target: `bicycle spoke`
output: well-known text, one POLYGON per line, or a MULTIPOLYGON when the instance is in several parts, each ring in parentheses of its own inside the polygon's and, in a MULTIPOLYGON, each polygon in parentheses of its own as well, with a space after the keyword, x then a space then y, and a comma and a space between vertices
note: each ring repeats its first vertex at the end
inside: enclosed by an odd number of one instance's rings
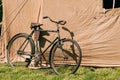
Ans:
POLYGON ((70 39, 66 39, 62 41, 62 45, 58 43, 58 44, 55 45, 53 49, 50 58, 51 56, 50 63, 51 65, 56 74, 68 74, 75 73, 80 65, 81 61, 81 52, 78 44, 74 41, 70 39), (72 43, 72 48, 71 46, 72 43))
POLYGON ((29 36, 26 34, 18 34, 14 36, 10 41, 8 46, 7 55, 7 59, 9 64, 13 67, 28 66, 30 64, 31 60, 34 55, 34 50, 35 52, 34 47, 33 40, 27 37, 29 36))

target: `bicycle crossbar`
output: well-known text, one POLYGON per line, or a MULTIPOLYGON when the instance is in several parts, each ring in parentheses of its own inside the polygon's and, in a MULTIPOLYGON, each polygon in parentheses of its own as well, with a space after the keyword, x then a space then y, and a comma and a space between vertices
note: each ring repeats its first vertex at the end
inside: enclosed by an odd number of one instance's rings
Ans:
POLYGON ((57 32, 57 30, 40 30, 40 32, 57 32))

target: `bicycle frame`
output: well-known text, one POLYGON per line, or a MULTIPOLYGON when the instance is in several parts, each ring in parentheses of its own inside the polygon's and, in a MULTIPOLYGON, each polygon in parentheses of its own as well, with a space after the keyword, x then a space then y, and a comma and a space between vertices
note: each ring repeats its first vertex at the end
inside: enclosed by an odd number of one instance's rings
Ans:
MULTIPOLYGON (((30 34, 29 37, 30 37, 36 32, 34 31, 45 32, 52 32, 57 33, 57 37, 52 41, 50 43, 47 47, 47 48, 44 49, 43 52, 40 53, 40 56, 43 56, 46 51, 53 45, 56 44, 54 43, 61 40, 60 36, 59 27, 57 23, 56 27, 57 25, 57 30, 43 30, 39 28, 38 30, 34 29, 30 34)), ((36 41, 41 42, 38 40, 35 41, 38 42, 36 41)), ((36 45, 40 45, 37 43, 36 44, 36 45)), ((38 49, 38 46, 37 47, 38 49)))

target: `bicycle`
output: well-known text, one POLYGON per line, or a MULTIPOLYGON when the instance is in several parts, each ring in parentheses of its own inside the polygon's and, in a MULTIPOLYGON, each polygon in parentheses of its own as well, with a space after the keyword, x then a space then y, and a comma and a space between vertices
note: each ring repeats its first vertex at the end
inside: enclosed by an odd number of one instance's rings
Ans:
POLYGON ((67 22, 63 20, 57 21, 52 20, 50 17, 46 16, 42 18, 44 19, 48 19, 47 18, 52 22, 56 24, 56 30, 44 30, 40 27, 44 24, 35 23, 31 23, 31 28, 32 30, 30 34, 24 33, 19 33, 13 36, 8 43, 7 47, 7 60, 8 64, 12 67, 17 67, 24 66, 28 67, 30 63, 31 63, 33 59, 37 60, 36 62, 42 63, 41 59, 47 60, 44 54, 50 48, 49 58, 47 62, 46 60, 46 64, 49 64, 50 66, 56 74, 72 74, 76 72, 79 67, 81 63, 82 58, 82 54, 81 49, 79 45, 76 41, 72 39, 64 38, 61 39, 60 34, 60 29, 59 31, 60 26, 58 25, 65 25, 66 23, 67 22), (52 32, 57 34, 56 38, 52 41, 50 43, 47 47, 47 48, 42 51, 40 49, 40 41, 39 37, 34 41, 32 36, 35 34, 39 35, 43 32, 52 32), (35 57, 37 53, 39 53, 37 58, 35 57))

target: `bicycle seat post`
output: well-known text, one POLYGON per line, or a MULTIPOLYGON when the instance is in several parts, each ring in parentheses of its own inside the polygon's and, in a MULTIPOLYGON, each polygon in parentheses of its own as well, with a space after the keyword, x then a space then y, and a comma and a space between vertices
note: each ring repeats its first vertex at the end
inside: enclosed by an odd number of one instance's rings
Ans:
POLYGON ((57 31, 57 35, 59 40, 60 40, 60 36, 59 25, 60 24, 56 23, 57 31))

